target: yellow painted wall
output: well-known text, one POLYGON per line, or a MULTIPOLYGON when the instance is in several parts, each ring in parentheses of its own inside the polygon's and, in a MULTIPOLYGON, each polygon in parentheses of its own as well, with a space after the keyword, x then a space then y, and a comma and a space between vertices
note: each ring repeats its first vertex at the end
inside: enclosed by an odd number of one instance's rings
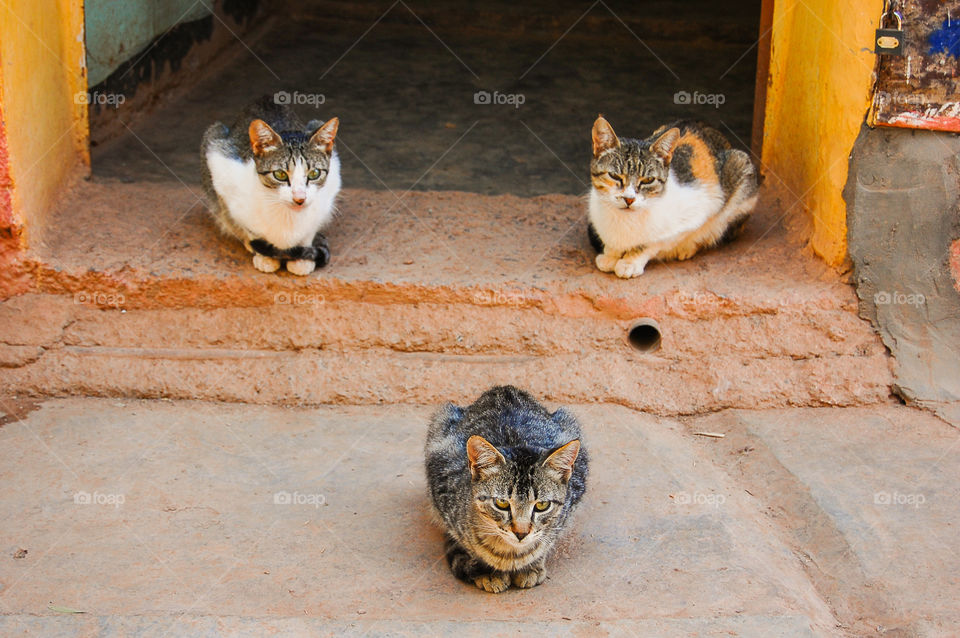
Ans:
POLYGON ((882 10, 882 0, 774 0, 771 54, 762 153, 767 188, 777 197, 788 218, 800 221, 814 251, 832 266, 840 266, 846 258, 846 208, 842 195, 848 172, 848 158, 870 102, 875 55, 871 52, 876 24, 882 10))
POLYGON ((77 176, 87 174, 89 169, 87 108, 83 98, 86 88, 83 33, 83 2, 68 0, 4 0, 0 5, 0 95, 7 139, 13 195, 13 215, 16 223, 26 228, 27 234, 43 227, 44 218, 66 186, 77 176))
MULTIPOLYGON (((813 249, 832 265, 840 265, 846 257, 846 208, 841 194, 847 178, 847 161, 869 103, 875 57, 869 51, 883 0, 774 0, 770 66, 762 148, 766 184, 791 219, 803 221, 813 249)), ((45 216, 71 178, 89 171, 87 107, 77 96, 86 94, 83 1, 55 0, 4 0, 0 5, 0 96, 9 150, 15 220, 30 231, 42 229, 45 216)))

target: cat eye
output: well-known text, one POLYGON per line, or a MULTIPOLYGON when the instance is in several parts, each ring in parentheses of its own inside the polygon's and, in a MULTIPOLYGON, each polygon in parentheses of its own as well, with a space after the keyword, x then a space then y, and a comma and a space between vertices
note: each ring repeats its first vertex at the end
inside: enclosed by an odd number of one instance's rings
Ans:
POLYGON ((657 180, 653 177, 644 177, 639 179, 639 184, 642 185, 647 185, 651 184, 657 180))
POLYGON ((280 170, 275 170, 272 174, 273 178, 279 181, 288 181, 289 177, 286 171, 280 170))
POLYGON ((314 168, 307 173, 307 178, 312 181, 321 178, 322 172, 320 169, 314 168))
POLYGON ((510 510, 510 505, 509 501, 502 499, 494 499, 494 504, 498 509, 505 510, 510 510))
POLYGON ((608 173, 608 177, 619 187, 623 187, 623 180, 621 177, 611 174, 608 173))
POLYGON ((543 512, 547 510, 551 505, 550 501, 537 501, 534 506, 534 509, 538 512, 543 512))

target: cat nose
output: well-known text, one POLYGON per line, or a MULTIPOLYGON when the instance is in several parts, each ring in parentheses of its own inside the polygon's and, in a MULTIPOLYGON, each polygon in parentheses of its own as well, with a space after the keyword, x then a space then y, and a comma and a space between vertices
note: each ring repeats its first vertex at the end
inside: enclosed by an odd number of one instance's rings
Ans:
POLYGON ((293 201, 298 205, 302 205, 305 201, 306 200, 305 196, 293 196, 293 201))
POLYGON ((514 522, 511 526, 511 530, 512 530, 517 539, 522 541, 531 531, 531 527, 529 523, 525 525, 521 525, 514 522))
POLYGON ((635 198, 633 197, 624 197, 623 200, 628 208, 629 207, 630 207, 635 200, 635 198))

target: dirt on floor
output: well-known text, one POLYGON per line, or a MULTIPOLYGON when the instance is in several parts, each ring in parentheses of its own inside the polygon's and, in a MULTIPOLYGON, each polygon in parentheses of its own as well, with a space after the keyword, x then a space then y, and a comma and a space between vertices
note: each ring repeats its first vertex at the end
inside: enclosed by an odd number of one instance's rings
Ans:
POLYGON ((195 186, 199 181, 199 142, 204 129, 218 119, 230 123, 244 104, 261 95, 284 92, 306 119, 340 117, 338 141, 346 187, 366 189, 454 190, 488 194, 541 195, 551 193, 580 194, 587 190, 591 124, 601 111, 623 137, 645 137, 661 124, 684 116, 705 120, 726 134, 734 145, 747 149, 750 144, 760 0, 723 3, 696 1, 513 3, 501 0, 476 7, 450 2, 318 2, 298 3, 287 11, 269 12, 268 25, 257 25, 223 60, 184 78, 184 86, 159 100, 159 107, 123 124, 128 134, 93 149, 93 172, 97 180, 132 182, 175 180, 195 186))

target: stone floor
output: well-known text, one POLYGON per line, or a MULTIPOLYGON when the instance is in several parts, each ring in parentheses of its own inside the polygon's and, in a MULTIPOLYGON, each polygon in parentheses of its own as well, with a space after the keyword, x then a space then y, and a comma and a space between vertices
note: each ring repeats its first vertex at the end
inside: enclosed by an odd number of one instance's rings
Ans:
POLYGON ((108 182, 174 182, 199 185, 199 144, 204 129, 218 119, 230 123, 244 105, 262 95, 285 91, 305 119, 340 117, 338 144, 347 188, 447 190, 532 196, 554 193, 583 194, 587 189, 591 126, 598 113, 605 113, 621 136, 644 137, 662 124, 684 116, 708 121, 743 149, 750 144, 760 12, 760 0, 717 3, 710 0, 654 0, 641 4, 619 0, 592 3, 495 0, 478 5, 449 2, 311 0, 268 13, 271 19, 243 36, 226 58, 208 68, 185 71, 182 89, 160 96, 155 108, 113 127, 124 135, 92 149, 94 178, 108 182), (476 96, 490 93, 489 104, 476 96))
POLYGON ((958 531, 960 432, 929 412, 887 403, 868 407, 721 412, 683 420, 660 418, 602 403, 570 406, 583 423, 592 463, 588 494, 568 536, 551 561, 549 579, 537 589, 490 595, 453 580, 442 559, 441 537, 427 514, 421 448, 430 407, 407 405, 302 409, 229 404, 80 398, 32 402, 6 397, 0 435, 0 622, 3 636, 84 636, 443 635, 456 630, 459 635, 772 636, 946 636, 960 633, 958 531))

